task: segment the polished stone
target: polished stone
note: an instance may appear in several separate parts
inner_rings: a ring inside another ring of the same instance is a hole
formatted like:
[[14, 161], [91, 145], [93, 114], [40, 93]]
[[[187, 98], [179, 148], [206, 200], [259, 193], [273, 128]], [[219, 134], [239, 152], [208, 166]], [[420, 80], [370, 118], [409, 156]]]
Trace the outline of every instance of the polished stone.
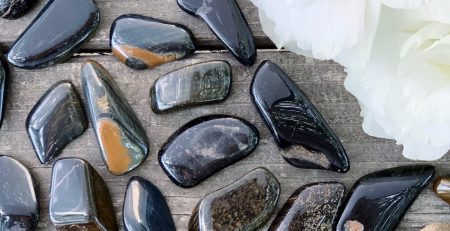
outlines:
[[83, 64], [81, 73], [83, 90], [86, 100], [87, 110], [98, 141], [103, 158], [108, 169], [113, 175], [122, 175], [136, 168], [147, 158], [149, 149], [149, 142], [144, 128], [119, 88], [113, 78], [105, 68], [95, 61], [89, 60]]
[[238, 61], [245, 65], [251, 66], [255, 63], [257, 55], [253, 35], [244, 16], [235, 0], [177, 0], [180, 7], [188, 13], [200, 17], [207, 23], [210, 28], [222, 42], [227, 49], [236, 57]]
[[28, 69], [43, 68], [65, 60], [78, 50], [82, 43], [90, 37], [99, 25], [100, 19], [100, 14], [98, 8], [93, 0], [50, 0], [34, 20], [12, 45], [8, 54], [8, 61], [13, 65], [22, 68]]
[[208, 195], [199, 202], [192, 213], [189, 223], [189, 231], [229, 230], [257, 230], [269, 220], [276, 207], [280, 194], [280, 185], [277, 179], [266, 168], [257, 168], [230, 185], [223, 188]]
[[37, 197], [37, 183], [26, 167], [16, 160], [10, 157], [4, 156], [0, 156], [0, 231], [31, 231], [35, 230], [38, 222], [39, 214], [39, 209]]
[[[278, 146], [289, 151], [281, 153], [285, 160], [294, 166], [302, 168], [323, 169], [339, 172], [347, 172], [351, 166], [345, 150], [338, 137], [329, 126], [318, 110], [299, 87], [295, 84], [281, 68], [271, 61], [264, 61], [257, 70], [251, 85], [251, 92], [252, 98], [262, 117], [266, 124], [269, 128]], [[309, 151], [309, 152], [299, 151], [297, 145]]]
[[154, 230], [161, 231], [175, 231], [176, 228], [166, 201], [164, 197], [157, 187], [150, 182], [140, 177], [134, 177], [131, 178], [128, 184], [124, 200], [123, 213], [124, 226], [127, 231], [136, 231], [143, 230], [150, 231]]
[[326, 182], [324, 183], [315, 183], [306, 185], [295, 191], [287, 201], [271, 225], [268, 231], [319, 230], [327, 230], [332, 231], [332, 227], [337, 217], [338, 210], [342, 204], [346, 187], [343, 184], [335, 182]]
[[49, 208], [50, 218], [53, 224], [57, 229], [66, 231], [71, 230], [115, 231], [119, 230], [117, 224], [112, 202], [106, 185], [103, 180], [89, 163], [81, 159], [73, 158], [68, 158], [56, 161], [53, 167]]
[[193, 187], [220, 170], [248, 156], [257, 146], [259, 139], [259, 134], [256, 128], [249, 123], [239, 118], [219, 115], [211, 115], [198, 118], [191, 121], [182, 127], [172, 135], [159, 151], [159, 162], [163, 169], [173, 182], [179, 186], [187, 188]]
[[231, 90], [232, 72], [230, 64], [225, 61], [210, 61], [187, 66], [162, 76], [156, 80], [151, 90], [151, 102], [152, 110], [157, 113], [169, 110], [191, 106], [211, 103], [215, 103], [223, 101], [227, 98]]
[[446, 223], [433, 223], [428, 225], [422, 229], [420, 230], [423, 231], [449, 231], [450, 229], [450, 224]]
[[22, 17], [28, 10], [32, 6], [38, 1], [35, 0], [0, 0], [0, 17], [7, 19], [16, 19]]
[[8, 82], [10, 77], [9, 76], [9, 70], [8, 65], [3, 55], [3, 54], [0, 53], [0, 129], [3, 123], [5, 112], [5, 107], [7, 95]]
[[62, 149], [73, 140], [81, 135], [87, 128], [88, 124], [78, 95], [75, 90], [74, 86], [69, 81], [62, 81], [53, 85], [38, 101], [29, 114], [26, 123], [27, 132], [39, 160], [45, 164], [52, 160], [61, 153]]
[[394, 229], [415, 199], [428, 184], [434, 176], [435, 168], [430, 165], [416, 165], [414, 166], [404, 166], [383, 170], [369, 174], [359, 179], [354, 185], [347, 199], [346, 205], [340, 212], [340, 218], [337, 224], [336, 231], [364, 231], [368, 230], [381, 231], [395, 230]]
[[195, 52], [195, 47], [193, 35], [185, 26], [135, 14], [126, 14], [117, 18], [112, 25], [110, 35], [110, 45], [113, 52], [118, 59], [128, 66], [135, 69], [142, 69], [151, 68], [172, 61], [183, 58]]
[[447, 203], [450, 204], [450, 177], [438, 177], [434, 182], [434, 184], [433, 188], [435, 193], [443, 200]]

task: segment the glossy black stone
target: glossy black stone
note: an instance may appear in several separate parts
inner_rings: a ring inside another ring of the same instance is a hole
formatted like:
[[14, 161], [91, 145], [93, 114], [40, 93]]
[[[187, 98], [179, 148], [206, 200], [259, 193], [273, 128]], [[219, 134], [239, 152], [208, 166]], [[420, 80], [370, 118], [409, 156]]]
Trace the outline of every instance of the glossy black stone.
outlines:
[[90, 37], [99, 25], [100, 19], [100, 14], [98, 8], [93, 0], [49, 0], [47, 4], [28, 27], [13, 44], [8, 54], [8, 61], [13, 65], [22, 68], [28, 69], [43, 68], [65, 60], [78, 50], [82, 43]]
[[52, 86], [38, 101], [29, 114], [26, 123], [27, 132], [39, 160], [45, 164], [52, 160], [61, 153], [62, 149], [73, 140], [82, 134], [87, 128], [88, 124], [83, 110], [81, 106], [81, 102], [72, 84], [67, 81], [62, 81]]
[[50, 218], [54, 226], [59, 230], [85, 230], [108, 231], [117, 231], [118, 228], [112, 203], [106, 184], [90, 164], [82, 159], [71, 158], [57, 160], [53, 167], [49, 208]]
[[271, 225], [268, 231], [320, 230], [326, 231], [324, 230], [332, 231], [332, 227], [336, 219], [338, 210], [342, 204], [346, 187], [343, 184], [335, 182], [326, 182], [324, 183], [316, 183], [305, 185], [294, 192], [284, 205]]
[[39, 214], [39, 208], [37, 198], [37, 183], [26, 167], [16, 160], [10, 157], [4, 156], [0, 156], [0, 230], [5, 231], [31, 231], [35, 230], [38, 222]]
[[364, 231], [368, 230], [373, 231], [389, 231], [394, 229], [410, 206], [421, 192], [428, 184], [434, 176], [435, 168], [430, 165], [416, 165], [414, 166], [405, 166], [388, 169], [369, 174], [359, 179], [354, 185], [347, 199], [346, 206], [340, 212], [340, 217], [336, 227], [337, 231]]
[[128, 66], [135, 69], [141, 69], [152, 68], [161, 64], [185, 57], [195, 52], [195, 47], [193, 35], [188, 28], [179, 24], [175, 24], [152, 18], [134, 14], [127, 14], [119, 17], [115, 20], [111, 28], [110, 37], [110, 45], [113, 52], [120, 60]]
[[147, 158], [149, 149], [148, 139], [144, 128], [119, 88], [113, 78], [105, 68], [95, 61], [89, 60], [84, 63], [81, 73], [83, 89], [90, 118], [93, 127], [101, 150], [102, 156], [109, 171], [115, 175], [122, 175], [136, 168]]
[[[293, 146], [289, 152], [283, 152], [282, 155], [286, 161], [295, 166], [301, 168], [324, 169], [339, 172], [347, 172], [350, 167], [349, 160], [343, 146], [336, 135], [329, 126], [313, 104], [299, 87], [285, 74], [281, 68], [271, 61], [264, 61], [257, 70], [251, 85], [251, 92], [252, 98], [262, 117], [272, 134], [278, 146], [283, 149], [287, 149]], [[301, 153], [295, 150], [296, 145], [300, 145], [310, 151]]]
[[131, 178], [128, 184], [125, 196], [123, 210], [123, 217], [125, 229], [128, 231], [134, 231], [145, 230], [150, 231], [154, 230], [161, 231], [175, 231], [176, 228], [172, 218], [171, 213], [164, 197], [157, 187], [150, 182], [140, 177], [134, 177]]
[[5, 106], [7, 95], [8, 82], [10, 77], [9, 76], [9, 70], [8, 65], [3, 55], [3, 54], [0, 53], [0, 129], [3, 123], [5, 112]]
[[256, 128], [249, 123], [239, 118], [220, 115], [212, 115], [201, 117], [193, 120], [182, 127], [172, 135], [159, 151], [159, 161], [161, 166], [173, 182], [179, 186], [188, 188], [193, 187], [220, 170], [244, 158], [254, 151], [259, 141], [259, 134]]
[[19, 18], [25, 14], [29, 8], [37, 2], [36, 0], [0, 0], [0, 17], [7, 19], [15, 19]]
[[188, 13], [202, 18], [230, 52], [236, 57], [238, 61], [245, 65], [250, 66], [254, 64], [257, 56], [253, 35], [244, 16], [235, 0], [177, 0], [180, 7]]
[[156, 113], [162, 112], [175, 109], [197, 105], [221, 102], [227, 98], [231, 90], [232, 72], [230, 64], [225, 61], [209, 61], [195, 64], [176, 70], [158, 78], [155, 82], [151, 90], [151, 102], [152, 110]]

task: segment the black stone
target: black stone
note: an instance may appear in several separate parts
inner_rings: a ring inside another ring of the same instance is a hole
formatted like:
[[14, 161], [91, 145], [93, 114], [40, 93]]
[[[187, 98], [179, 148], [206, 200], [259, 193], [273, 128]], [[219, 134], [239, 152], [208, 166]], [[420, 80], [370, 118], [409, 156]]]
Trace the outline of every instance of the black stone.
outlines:
[[100, 21], [100, 14], [98, 8], [93, 0], [49, 0], [42, 10], [28, 27], [13, 44], [8, 54], [8, 61], [13, 65], [22, 68], [28, 69], [43, 68], [65, 60], [78, 50], [82, 43], [91, 36], [98, 26]]
[[10, 157], [4, 156], [0, 156], [0, 230], [5, 231], [31, 231], [35, 230], [38, 222], [39, 214], [39, 207], [37, 199], [37, 183], [26, 167], [16, 160]]
[[149, 231], [155, 230], [162, 231], [175, 231], [176, 229], [168, 206], [164, 197], [157, 187], [150, 182], [140, 177], [134, 177], [131, 178], [128, 184], [125, 196], [123, 210], [123, 215], [125, 230], [130, 231], [146, 230]]
[[117, 231], [118, 228], [112, 203], [106, 184], [90, 164], [82, 159], [71, 158], [57, 160], [53, 167], [49, 208], [50, 218], [54, 226], [59, 230], [82, 230]]
[[157, 79], [154, 84], [151, 90], [151, 102], [152, 110], [156, 113], [163, 112], [169, 110], [191, 106], [211, 103], [215, 103], [223, 101], [227, 98], [231, 90], [232, 72], [230, 64], [225, 61], [209, 61], [190, 65], [167, 74]]
[[45, 164], [52, 160], [61, 153], [62, 149], [73, 140], [82, 134], [86, 130], [88, 125], [79, 97], [71, 83], [67, 81], [62, 81], [52, 86], [39, 100], [30, 112], [26, 121], [26, 128], [31, 142], [39, 160]]
[[187, 188], [193, 187], [220, 170], [248, 156], [257, 146], [259, 139], [259, 134], [256, 128], [249, 123], [239, 118], [220, 115], [212, 115], [201, 117], [193, 120], [182, 127], [172, 135], [159, 151], [159, 162], [163, 169], [173, 182], [179, 186]]
[[268, 231], [303, 230], [327, 230], [332, 231], [332, 227], [337, 217], [337, 213], [343, 201], [345, 191], [345, 187], [343, 184], [335, 182], [327, 182], [323, 183], [315, 183], [306, 185], [295, 191], [287, 201], [271, 225]]
[[109, 171], [115, 175], [122, 175], [136, 168], [147, 158], [149, 150], [148, 139], [145, 130], [121, 91], [112, 77], [105, 68], [95, 61], [89, 60], [83, 65], [81, 73], [82, 79], [82, 84], [90, 119], [96, 135], [104, 161]]
[[436, 169], [430, 165], [416, 165], [414, 166], [405, 166], [388, 169], [369, 174], [359, 179], [353, 187], [347, 199], [346, 206], [340, 212], [340, 217], [336, 227], [337, 231], [364, 231], [368, 230], [373, 231], [386, 231], [393, 230], [399, 222], [409, 207], [420, 193], [426, 187], [433, 177]]
[[113, 52], [120, 60], [128, 66], [135, 69], [141, 69], [152, 68], [161, 64], [185, 57], [195, 52], [195, 47], [193, 35], [185, 26], [135, 14], [126, 14], [117, 18], [112, 25], [110, 35], [110, 45]]
[[276, 207], [280, 194], [280, 185], [277, 179], [266, 168], [257, 168], [230, 185], [223, 188], [208, 195], [199, 202], [192, 213], [189, 223], [189, 231], [231, 230], [257, 230], [269, 220]]
[[5, 106], [7, 94], [8, 82], [10, 77], [9, 76], [9, 70], [8, 65], [3, 55], [3, 54], [0, 53], [0, 129], [3, 123], [5, 112]]
[[256, 72], [251, 87], [251, 92], [252, 98], [261, 115], [271, 132], [278, 146], [283, 149], [287, 149], [294, 145], [300, 145], [310, 151], [306, 153], [300, 153], [296, 150], [290, 150], [290, 152], [283, 152], [282, 155], [290, 164], [301, 168], [324, 169], [339, 172], [347, 172], [350, 166], [348, 158], [343, 146], [336, 135], [329, 126], [316, 108], [300, 88], [285, 74], [281, 68], [271, 61], [264, 61], [259, 67]]
[[235, 0], [177, 0], [180, 7], [188, 13], [202, 18], [230, 52], [243, 64], [249, 66], [253, 65], [255, 63], [257, 54], [256, 51], [253, 35], [244, 16]]
[[0, 17], [7, 19], [16, 19], [22, 17], [28, 10], [33, 5], [38, 1], [36, 0], [0, 0]]

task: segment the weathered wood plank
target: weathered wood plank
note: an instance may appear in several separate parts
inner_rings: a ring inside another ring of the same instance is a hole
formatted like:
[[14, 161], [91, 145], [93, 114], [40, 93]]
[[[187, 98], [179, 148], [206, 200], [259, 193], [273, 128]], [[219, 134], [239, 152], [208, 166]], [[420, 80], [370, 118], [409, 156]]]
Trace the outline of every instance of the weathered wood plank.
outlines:
[[[15, 157], [29, 167], [38, 180], [40, 188], [41, 216], [38, 230], [54, 230], [48, 216], [48, 207], [51, 167], [40, 164], [33, 151], [25, 131], [25, 120], [29, 111], [40, 96], [54, 83], [61, 80], [71, 80], [80, 91], [80, 79], [79, 74], [82, 62], [88, 58], [95, 59], [109, 69], [137, 113], [144, 125], [151, 141], [151, 157], [138, 169], [124, 176], [114, 177], [106, 170], [100, 155], [92, 128], [68, 146], [60, 157], [81, 157], [92, 163], [107, 183], [112, 196], [119, 224], [122, 224], [121, 211], [124, 192], [128, 179], [135, 174], [153, 181], [162, 191], [167, 199], [179, 230], [186, 230], [191, 210], [203, 196], [230, 183], [256, 167], [263, 166], [272, 171], [280, 181], [282, 186], [282, 195], [278, 209], [295, 189], [307, 183], [323, 181], [341, 181], [349, 187], [361, 176], [380, 169], [414, 163], [401, 157], [401, 148], [392, 141], [378, 139], [365, 135], [362, 130], [358, 104], [350, 94], [346, 92], [342, 85], [345, 75], [343, 68], [331, 62], [314, 60], [285, 52], [264, 51], [259, 53], [258, 63], [265, 59], [270, 59], [281, 65], [304, 90], [318, 107], [343, 142], [348, 151], [351, 161], [351, 170], [346, 174], [339, 174], [325, 171], [298, 169], [288, 165], [278, 153], [279, 151], [251, 102], [249, 94], [250, 81], [257, 66], [245, 67], [239, 64], [226, 53], [200, 53], [189, 59], [169, 63], [151, 70], [139, 71], [131, 70], [109, 55], [72, 58], [67, 62], [43, 70], [26, 71], [13, 68], [5, 121], [0, 133], [0, 153]], [[255, 124], [261, 133], [261, 141], [256, 151], [249, 157], [221, 171], [193, 189], [183, 189], [174, 185], [164, 173], [157, 162], [157, 152], [166, 139], [179, 127], [194, 118], [208, 114], [228, 114], [242, 117]], [[232, 64], [234, 77], [232, 94], [229, 99], [220, 104], [198, 107], [162, 115], [157, 115], [151, 112], [149, 104], [149, 90], [154, 80], [159, 76], [174, 69], [197, 62], [216, 59], [226, 59]], [[399, 230], [417, 230], [431, 222], [450, 220], [450, 207], [435, 196], [429, 186], [419, 197], [401, 223]], [[435, 164], [440, 175], [450, 173], [450, 157], [446, 157]]]

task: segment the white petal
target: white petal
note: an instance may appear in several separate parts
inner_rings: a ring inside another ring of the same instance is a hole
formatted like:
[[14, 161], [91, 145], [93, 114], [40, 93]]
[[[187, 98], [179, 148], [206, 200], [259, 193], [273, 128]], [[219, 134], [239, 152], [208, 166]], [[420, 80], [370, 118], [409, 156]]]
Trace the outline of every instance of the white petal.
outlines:
[[429, 2], [426, 0], [382, 0], [383, 3], [389, 7], [395, 8], [412, 9], [413, 9], [417, 8], [421, 6], [426, 2]]

